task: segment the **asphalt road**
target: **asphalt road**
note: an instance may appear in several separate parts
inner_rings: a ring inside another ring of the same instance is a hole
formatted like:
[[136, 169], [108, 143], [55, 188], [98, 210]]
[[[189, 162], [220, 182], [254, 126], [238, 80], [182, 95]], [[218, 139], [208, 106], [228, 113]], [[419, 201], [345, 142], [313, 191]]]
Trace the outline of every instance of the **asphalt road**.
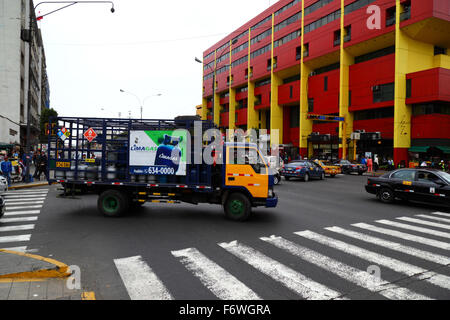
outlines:
[[[146, 204], [143, 208], [118, 219], [105, 218], [96, 211], [96, 195], [79, 196], [74, 199], [61, 197], [57, 187], [51, 187], [27, 247], [44, 256], [50, 256], [69, 265], [78, 265], [81, 269], [81, 279], [84, 291], [94, 291], [98, 299], [134, 299], [154, 295], [168, 298], [189, 300], [226, 298], [235, 292], [241, 292], [243, 297], [282, 300], [345, 298], [355, 299], [418, 298], [450, 299], [450, 245], [450, 216], [431, 215], [436, 212], [450, 212], [442, 207], [401, 202], [390, 205], [382, 204], [363, 189], [368, 178], [357, 176], [341, 176], [324, 181], [283, 181], [275, 190], [279, 198], [279, 206], [273, 209], [256, 208], [251, 221], [239, 223], [226, 220], [221, 207], [209, 205], [164, 205]], [[364, 223], [408, 234], [417, 238], [408, 240], [355, 227], [355, 223]], [[395, 285], [389, 289], [354, 282], [364, 280], [369, 267], [387, 283]], [[306, 256], [300, 257], [276, 246], [280, 239], [259, 239], [274, 235], [303, 247], [298, 253]], [[415, 227], [435, 230], [436, 234], [384, 225], [375, 221], [382, 219]], [[367, 241], [361, 236], [352, 237], [342, 234], [344, 229], [385, 240], [376, 244], [372, 237]], [[398, 220], [401, 216], [420, 219], [427, 224]], [[146, 281], [152, 285], [152, 293], [145, 287]], [[416, 215], [427, 215], [441, 220], [418, 217]], [[363, 272], [352, 277], [355, 268]], [[326, 230], [330, 227], [339, 227], [343, 229]], [[312, 231], [299, 235], [293, 232]], [[396, 247], [392, 242], [403, 244]], [[431, 227], [429, 223], [440, 223]], [[423, 238], [430, 240], [424, 244]]]

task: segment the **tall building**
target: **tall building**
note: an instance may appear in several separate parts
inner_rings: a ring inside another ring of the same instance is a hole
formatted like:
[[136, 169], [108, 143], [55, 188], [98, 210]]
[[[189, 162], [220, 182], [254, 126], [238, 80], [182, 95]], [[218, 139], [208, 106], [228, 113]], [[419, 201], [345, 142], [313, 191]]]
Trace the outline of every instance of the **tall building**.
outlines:
[[367, 152], [382, 158], [393, 158], [396, 164], [403, 162], [406, 166], [411, 159], [431, 156], [450, 159], [450, 2], [446, 0], [281, 0], [205, 51], [203, 58], [204, 67], [202, 117], [212, 119], [222, 128], [256, 128], [280, 131], [277, 139], [273, 134], [271, 144], [278, 144], [294, 156], [352, 159]]
[[[46, 68], [45, 56], [41, 33], [38, 28], [32, 0], [0, 0], [0, 145], [7, 145], [12, 144], [24, 147], [28, 138], [32, 147], [37, 146], [40, 130], [40, 119], [41, 109], [49, 107], [49, 97], [50, 93]], [[30, 137], [27, 136], [28, 108], [30, 120]]]

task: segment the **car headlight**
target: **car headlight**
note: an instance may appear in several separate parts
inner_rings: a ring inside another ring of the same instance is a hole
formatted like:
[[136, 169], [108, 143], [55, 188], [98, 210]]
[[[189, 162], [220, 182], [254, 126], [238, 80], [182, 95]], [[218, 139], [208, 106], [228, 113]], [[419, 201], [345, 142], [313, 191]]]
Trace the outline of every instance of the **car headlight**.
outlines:
[[274, 192], [272, 188], [269, 188], [268, 192], [268, 196], [269, 198], [273, 198], [274, 196]]

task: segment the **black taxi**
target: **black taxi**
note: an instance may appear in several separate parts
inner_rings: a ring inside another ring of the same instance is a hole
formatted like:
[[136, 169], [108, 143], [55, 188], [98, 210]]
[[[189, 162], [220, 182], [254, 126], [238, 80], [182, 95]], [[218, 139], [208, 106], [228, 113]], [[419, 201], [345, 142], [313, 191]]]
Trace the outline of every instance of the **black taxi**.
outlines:
[[365, 188], [368, 193], [375, 194], [380, 201], [387, 203], [392, 203], [397, 198], [410, 201], [429, 202], [443, 205], [450, 206], [450, 174], [442, 171], [431, 169], [399, 169], [378, 177], [369, 177]]

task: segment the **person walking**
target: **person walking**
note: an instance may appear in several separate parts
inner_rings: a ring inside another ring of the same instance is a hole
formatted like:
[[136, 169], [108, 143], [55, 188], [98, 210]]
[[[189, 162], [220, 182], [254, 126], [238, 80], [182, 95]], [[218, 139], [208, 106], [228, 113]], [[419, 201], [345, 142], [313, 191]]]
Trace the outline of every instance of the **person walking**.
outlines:
[[377, 172], [379, 168], [379, 159], [377, 155], [375, 155], [374, 159], [373, 163], [374, 161], [374, 168], [375, 172]]
[[373, 162], [372, 158], [369, 157], [367, 160], [367, 164], [368, 170], [369, 173], [373, 173]]
[[3, 162], [1, 162], [0, 167], [2, 174], [7, 180], [8, 184], [8, 186], [11, 186], [11, 177], [12, 167], [11, 163], [8, 158], [9, 157], [5, 157]]

